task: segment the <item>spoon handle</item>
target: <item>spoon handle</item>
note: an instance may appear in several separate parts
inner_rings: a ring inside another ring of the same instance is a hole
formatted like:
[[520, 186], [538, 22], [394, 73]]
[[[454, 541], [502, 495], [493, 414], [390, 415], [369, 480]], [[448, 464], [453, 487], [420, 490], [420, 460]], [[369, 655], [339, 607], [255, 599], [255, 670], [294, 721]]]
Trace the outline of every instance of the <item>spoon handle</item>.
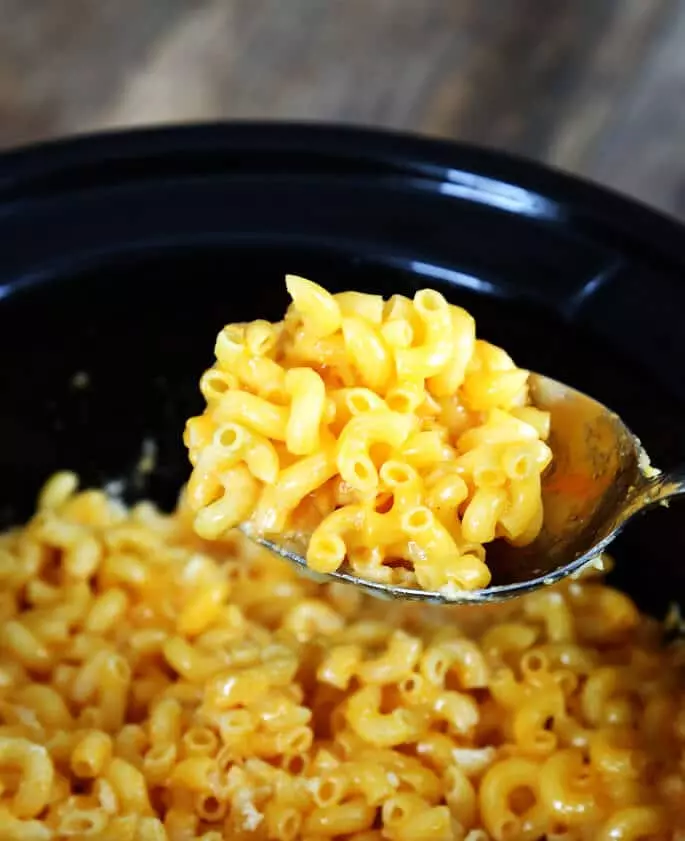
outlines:
[[637, 513], [653, 505], [664, 502], [671, 498], [685, 494], [685, 464], [667, 472], [659, 475], [640, 486], [629, 500], [623, 518], [628, 519]]

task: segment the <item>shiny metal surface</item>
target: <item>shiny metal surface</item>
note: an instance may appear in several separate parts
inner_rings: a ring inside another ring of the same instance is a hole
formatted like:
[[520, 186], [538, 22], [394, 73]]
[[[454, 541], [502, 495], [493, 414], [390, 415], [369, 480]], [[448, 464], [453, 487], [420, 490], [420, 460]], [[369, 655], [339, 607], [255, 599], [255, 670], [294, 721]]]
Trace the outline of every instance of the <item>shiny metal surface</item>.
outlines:
[[630, 518], [648, 508], [685, 492], [685, 467], [663, 474], [651, 466], [639, 441], [615, 413], [595, 400], [561, 383], [534, 373], [530, 378], [531, 399], [535, 405], [552, 413], [550, 443], [555, 458], [542, 482], [544, 525], [540, 536], [530, 546], [518, 548], [499, 540], [487, 546], [487, 558], [493, 577], [489, 588], [450, 595], [410, 588], [394, 587], [361, 579], [345, 569], [323, 576], [310, 571], [301, 553], [301, 547], [278, 544], [266, 539], [256, 540], [263, 546], [299, 567], [306, 574], [320, 581], [335, 580], [358, 586], [375, 597], [453, 604], [491, 603], [518, 596], [556, 582], [594, 562]]

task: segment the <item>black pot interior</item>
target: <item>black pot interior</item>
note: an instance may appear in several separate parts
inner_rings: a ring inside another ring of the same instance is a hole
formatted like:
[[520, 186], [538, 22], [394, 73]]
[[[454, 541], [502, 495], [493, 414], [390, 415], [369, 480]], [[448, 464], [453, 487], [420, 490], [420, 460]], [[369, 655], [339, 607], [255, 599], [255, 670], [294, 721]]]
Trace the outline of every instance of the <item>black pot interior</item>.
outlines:
[[[376, 183], [364, 187], [376, 195], [373, 219], [361, 196], [347, 195], [344, 207], [333, 213], [325, 190], [309, 194], [293, 181], [280, 232], [267, 177], [253, 184], [252, 208], [240, 207], [227, 173], [222, 206], [208, 235], [169, 236], [168, 210], [155, 186], [145, 185], [146, 200], [159, 210], [155, 231], [147, 232], [148, 220], [131, 237], [127, 227], [138, 206], [120, 195], [113, 206], [106, 199], [70, 195], [67, 201], [34, 199], [0, 224], [0, 243], [11, 255], [0, 290], [0, 527], [29, 517], [39, 485], [54, 469], [78, 470], [87, 486], [124, 478], [128, 499], [151, 497], [168, 509], [189, 472], [181, 437], [184, 421], [203, 407], [196, 381], [211, 362], [214, 336], [224, 323], [258, 317], [278, 318], [285, 306], [284, 273], [303, 274], [333, 289], [352, 288], [390, 294], [433, 285], [476, 315], [480, 335], [507, 348], [520, 365], [549, 374], [591, 393], [617, 410], [637, 433], [657, 466], [670, 467], [685, 457], [684, 396], [685, 345], [678, 334], [685, 291], [676, 267], [644, 250], [619, 247], [615, 237], [523, 218], [462, 199], [447, 203], [438, 195], [420, 224], [412, 225], [412, 186], [390, 196]], [[658, 510], [630, 525], [615, 544], [617, 566], [611, 580], [657, 616], [685, 593], [685, 532], [678, 504]], [[314, 238], [301, 237], [291, 218], [316, 214], [317, 206], [330, 218]], [[186, 208], [196, 222], [216, 200], [216, 182], [204, 195], [194, 187]], [[134, 468], [151, 440], [156, 451], [155, 470], [143, 477]], [[108, 248], [90, 249], [88, 233], [102, 223], [98, 235], [107, 238], [108, 218], [112, 235]], [[251, 236], [234, 235], [248, 215]], [[35, 252], [47, 253], [37, 264]]]

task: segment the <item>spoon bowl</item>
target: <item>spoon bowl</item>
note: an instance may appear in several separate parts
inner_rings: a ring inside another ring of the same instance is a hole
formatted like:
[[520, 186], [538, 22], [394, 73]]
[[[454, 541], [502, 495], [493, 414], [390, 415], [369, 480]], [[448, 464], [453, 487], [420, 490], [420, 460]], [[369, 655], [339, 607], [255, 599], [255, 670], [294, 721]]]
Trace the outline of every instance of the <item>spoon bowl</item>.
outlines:
[[326, 575], [315, 573], [307, 567], [302, 546], [286, 540], [278, 542], [248, 535], [262, 546], [294, 564], [317, 581], [338, 581], [357, 586], [379, 598], [421, 601], [437, 604], [479, 604], [499, 602], [557, 582], [594, 564], [628, 520], [642, 510], [685, 492], [685, 468], [664, 474], [652, 466], [638, 439], [614, 412], [594, 399], [568, 386], [538, 374], [530, 374], [529, 383], [532, 404], [551, 414], [550, 446], [555, 458], [542, 480], [543, 527], [537, 539], [527, 546], [517, 547], [500, 539], [487, 546], [487, 562], [493, 576], [489, 587], [470, 591], [433, 591], [388, 585], [363, 579], [344, 568]]

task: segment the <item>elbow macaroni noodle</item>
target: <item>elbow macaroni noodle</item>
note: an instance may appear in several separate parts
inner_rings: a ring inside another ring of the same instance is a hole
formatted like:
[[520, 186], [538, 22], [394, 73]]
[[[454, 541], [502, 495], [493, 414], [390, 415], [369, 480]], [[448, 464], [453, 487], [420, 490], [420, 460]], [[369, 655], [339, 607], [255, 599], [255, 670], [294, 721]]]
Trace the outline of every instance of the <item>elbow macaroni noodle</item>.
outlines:
[[[222, 841], [533, 841], [544, 837], [550, 841], [673, 841], [685, 837], [685, 642], [665, 643], [660, 623], [640, 615], [630, 599], [593, 577], [586, 577], [501, 605], [474, 609], [377, 602], [340, 583], [314, 584], [236, 532], [218, 541], [202, 541], [193, 530], [194, 515], [185, 498], [171, 517], [142, 502], [129, 510], [99, 491], [77, 492], [73, 474], [58, 474], [44, 488], [37, 513], [27, 525], [0, 535], [0, 837], [5, 841]], [[342, 313], [364, 306], [371, 324], [381, 308], [354, 295], [342, 298]], [[259, 324], [248, 335], [259, 347], [273, 335]], [[423, 370], [435, 371], [432, 358], [417, 355]], [[441, 498], [455, 502], [449, 481]], [[331, 308], [327, 330], [338, 312]]]
[[305, 544], [307, 564], [316, 572], [329, 574], [345, 564], [364, 579], [449, 592], [487, 587], [491, 577], [483, 546], [499, 537], [521, 546], [534, 540], [542, 525], [541, 476], [553, 457], [546, 443], [550, 416], [529, 404], [526, 371], [517, 368], [505, 351], [476, 338], [474, 320], [463, 309], [448, 304], [440, 293], [425, 288], [411, 300], [398, 294], [385, 302], [380, 296], [354, 292], [331, 294], [310, 281], [291, 276], [285, 281], [293, 302], [280, 324], [261, 321], [226, 326], [216, 339], [216, 363], [200, 380], [207, 410], [187, 423], [185, 439], [193, 469], [187, 492], [199, 536], [216, 540], [239, 524], [259, 535], [284, 535]]

